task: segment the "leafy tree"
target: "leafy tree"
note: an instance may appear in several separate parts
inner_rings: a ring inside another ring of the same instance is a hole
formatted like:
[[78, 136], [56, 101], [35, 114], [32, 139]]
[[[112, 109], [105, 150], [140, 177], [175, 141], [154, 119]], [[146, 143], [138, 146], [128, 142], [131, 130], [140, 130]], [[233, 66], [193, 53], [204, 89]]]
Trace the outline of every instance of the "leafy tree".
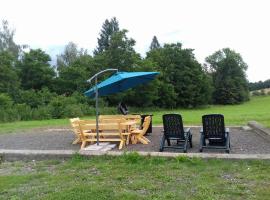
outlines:
[[106, 19], [103, 25], [101, 30], [100, 37], [98, 39], [98, 45], [96, 49], [94, 51], [94, 55], [95, 55], [99, 54], [103, 52], [109, 47], [109, 43], [112, 36], [112, 35], [120, 30], [119, 28], [119, 24], [116, 18], [114, 17], [109, 21], [110, 20]]
[[54, 70], [50, 67], [49, 61], [51, 60], [49, 55], [40, 49], [36, 49], [36, 50], [31, 49], [29, 53], [24, 53], [21, 60], [18, 63], [19, 74], [21, 79], [21, 85], [25, 90], [30, 89], [39, 90], [43, 87], [47, 87], [50, 88], [53, 79], [55, 75], [55, 74]]
[[15, 30], [10, 29], [8, 23], [8, 21], [4, 20], [2, 22], [2, 28], [0, 25], [0, 52], [5, 51], [9, 51], [16, 57], [18, 57], [19, 54], [23, 47], [24, 48], [28, 45], [23, 45], [21, 46], [16, 44], [13, 39], [15, 32]]
[[0, 93], [7, 93], [11, 95], [19, 88], [19, 80], [14, 65], [16, 61], [16, 59], [14, 55], [9, 51], [0, 51]]
[[78, 49], [78, 48], [76, 44], [72, 42], [69, 42], [65, 47], [63, 54], [57, 55], [57, 65], [58, 69], [62, 67], [65, 67], [70, 65], [79, 57], [83, 55], [87, 55], [87, 50], [82, 49], [84, 48]]
[[140, 56], [135, 52], [134, 48], [133, 48], [135, 44], [135, 40], [126, 36], [127, 30], [122, 30], [113, 34], [109, 43], [107, 50], [103, 52], [104, 63], [106, 67], [118, 68], [119, 70], [128, 71], [133, 70], [132, 65], [137, 62], [136, 61], [140, 59]]
[[154, 36], [151, 43], [150, 48], [150, 50], [157, 49], [161, 47], [156, 36]]
[[[142, 107], [149, 107], [154, 106], [156, 101], [158, 101], [159, 97], [159, 87], [160, 82], [158, 79], [154, 79], [154, 80], [146, 84], [140, 85], [134, 88], [127, 91], [122, 99], [122, 101], [126, 102], [129, 106]], [[143, 60], [137, 61], [134, 71], [156, 71], [154, 63], [149, 60], [145, 59]]]
[[249, 98], [248, 82], [246, 78], [246, 71], [248, 67], [246, 63], [243, 60], [240, 54], [228, 48], [223, 49], [218, 51], [206, 58], [206, 62], [210, 65], [210, 68], [212, 72], [211, 74], [213, 78], [214, 87], [214, 91], [213, 96], [214, 103], [221, 104], [235, 104], [243, 102], [248, 100]]
[[154, 49], [147, 53], [147, 59], [151, 59], [155, 63], [158, 65], [157, 69], [161, 72], [160, 79], [161, 83], [159, 92], [161, 92], [159, 101], [158, 102], [162, 104], [159, 106], [170, 107], [178, 106], [185, 107], [194, 107], [205, 104], [209, 103], [210, 98], [211, 94], [211, 88], [210, 81], [206, 74], [203, 72], [202, 67], [196, 60], [193, 53], [193, 49], [183, 49], [181, 43], [175, 44], [165, 44], [164, 47], [158, 49]]
[[96, 68], [94, 66], [93, 62], [93, 58], [89, 55], [81, 55], [76, 57], [76, 58], [69, 66], [60, 68], [59, 71], [59, 75], [54, 82], [53, 86], [53, 90], [59, 94], [64, 94], [69, 96], [70, 95], [76, 91], [82, 93], [89, 87], [89, 83], [85, 82], [90, 78], [90, 76], [96, 72]]
[[[101, 68], [95, 68], [100, 71], [100, 70], [108, 68], [115, 68], [119, 70], [120, 71], [132, 71], [136, 70], [136, 66], [135, 64], [140, 60], [140, 56], [134, 51], [135, 40], [131, 38], [128, 38], [126, 34], [128, 30], [121, 30], [121, 31], [114, 33], [110, 39], [108, 48], [102, 53], [98, 55], [95, 56], [96, 66]], [[106, 98], [110, 105], [115, 105], [119, 103], [124, 98], [125, 94], [119, 94], [115, 95], [112, 95]], [[102, 77], [100, 77], [100, 80], [105, 79], [110, 74], [106, 74]]]

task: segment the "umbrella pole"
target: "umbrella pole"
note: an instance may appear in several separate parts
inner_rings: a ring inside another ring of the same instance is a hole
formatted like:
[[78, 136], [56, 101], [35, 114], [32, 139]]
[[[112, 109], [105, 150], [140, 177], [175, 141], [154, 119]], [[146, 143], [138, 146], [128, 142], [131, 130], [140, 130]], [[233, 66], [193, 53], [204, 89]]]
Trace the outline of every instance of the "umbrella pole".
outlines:
[[97, 75], [95, 78], [95, 86], [96, 84], [95, 92], [96, 106], [96, 127], [97, 141], [97, 145], [99, 145], [99, 130], [98, 117], [99, 113], [98, 108], [98, 94], [97, 79]]
[[96, 127], [97, 141], [97, 145], [99, 145], [99, 129], [98, 118], [99, 114], [98, 107], [98, 90], [97, 79], [98, 75], [102, 74], [103, 73], [109, 71], [118, 71], [118, 69], [107, 69], [102, 71], [101, 71], [97, 73], [88, 80], [87, 81], [87, 82], [91, 82], [94, 78], [95, 80], [95, 92], [96, 106], [95, 104], [96, 108]]

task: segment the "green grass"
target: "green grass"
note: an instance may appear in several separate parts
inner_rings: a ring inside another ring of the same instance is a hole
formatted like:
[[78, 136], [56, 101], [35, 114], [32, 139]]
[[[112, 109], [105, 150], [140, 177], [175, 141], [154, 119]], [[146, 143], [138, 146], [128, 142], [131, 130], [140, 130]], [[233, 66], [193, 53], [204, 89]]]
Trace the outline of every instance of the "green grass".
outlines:
[[[251, 101], [245, 103], [240, 105], [232, 105], [224, 106], [218, 105], [210, 106], [205, 108], [191, 109], [179, 109], [171, 110], [151, 111], [147, 112], [154, 114], [153, 121], [154, 124], [162, 124], [162, 115], [166, 113], [178, 113], [183, 116], [183, 120], [185, 125], [201, 125], [201, 116], [205, 114], [212, 113], [222, 113], [225, 117], [225, 125], [245, 125], [249, 121], [254, 120], [259, 122], [268, 127], [270, 127], [270, 96], [261, 96], [259, 97], [252, 97]], [[53, 120], [31, 121], [23, 121], [8, 123], [4, 123], [0, 124], [0, 133], [6, 133], [34, 128], [37, 128], [49, 126], [66, 126], [69, 124], [68, 119], [51, 119]], [[87, 118], [94, 118], [94, 116], [90, 116], [92, 117]]]
[[162, 199], [193, 199], [198, 200], [211, 199], [269, 199], [270, 193], [270, 161], [259, 161], [201, 160], [197, 158], [192, 159], [185, 157], [179, 157], [175, 159], [170, 158], [142, 157], [135, 153], [118, 157], [103, 156], [86, 159], [76, 155], [73, 159], [66, 161], [15, 162], [5, 162], [0, 165], [0, 199], [63, 199], [67, 200], [72, 199], [112, 199], [122, 200], [153, 199], [157, 200]]
[[255, 120], [263, 124], [268, 127], [270, 127], [270, 96], [264, 96], [260, 97], [253, 97], [250, 101], [243, 104], [237, 105], [225, 105], [227, 106], [219, 105], [215, 105], [204, 108], [196, 109], [185, 109], [167, 110], [155, 112], [151, 112], [154, 114], [154, 124], [162, 124], [162, 115], [166, 113], [178, 113], [182, 115], [184, 123], [190, 125], [201, 125], [201, 116], [205, 114], [218, 113], [225, 115], [225, 121], [226, 125], [245, 125], [249, 121]]

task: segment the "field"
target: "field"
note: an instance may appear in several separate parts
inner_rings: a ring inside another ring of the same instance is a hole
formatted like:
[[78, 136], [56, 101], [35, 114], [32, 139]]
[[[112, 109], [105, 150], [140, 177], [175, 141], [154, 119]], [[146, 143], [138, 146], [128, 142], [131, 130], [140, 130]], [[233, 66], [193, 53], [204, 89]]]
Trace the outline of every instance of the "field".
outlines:
[[71, 160], [65, 161], [55, 161], [5, 162], [0, 165], [0, 199], [67, 199], [115, 199], [119, 200], [123, 199], [127, 200], [144, 199], [202, 199], [269, 199], [270, 193], [270, 174], [269, 161], [241, 161], [219, 160], [205, 160], [186, 158], [188, 157], [168, 158], [142, 157], [133, 152], [132, 154], [117, 157], [103, 156], [86, 159], [76, 155]]
[[[260, 96], [258, 97], [252, 97], [250, 101], [246, 103], [239, 105], [229, 105], [227, 106], [215, 105], [203, 108], [193, 109], [184, 109], [151, 111], [147, 112], [153, 114], [153, 123], [157, 125], [158, 124], [162, 124], [162, 115], [166, 113], [178, 113], [183, 116], [183, 120], [185, 125], [201, 125], [201, 116], [208, 113], [222, 113], [225, 117], [225, 125], [246, 125], [248, 121], [254, 120], [259, 122], [268, 127], [270, 127], [270, 96]], [[8, 123], [4, 123], [0, 124], [0, 133], [6, 133], [20, 130], [21, 131], [32, 128], [37, 128], [50, 126], [66, 126], [69, 124], [68, 119], [51, 119], [53, 120], [31, 121], [24, 121]], [[87, 118], [94, 118], [94, 116], [84, 117]]]

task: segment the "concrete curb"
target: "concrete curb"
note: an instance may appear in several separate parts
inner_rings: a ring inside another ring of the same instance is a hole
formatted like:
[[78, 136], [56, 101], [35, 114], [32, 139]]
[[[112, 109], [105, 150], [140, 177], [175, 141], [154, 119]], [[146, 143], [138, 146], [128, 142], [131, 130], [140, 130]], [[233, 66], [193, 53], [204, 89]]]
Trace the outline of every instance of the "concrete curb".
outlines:
[[68, 150], [16, 150], [0, 149], [0, 160], [9, 161], [30, 160], [39, 160], [58, 159], [65, 159], [70, 158], [78, 151]]
[[[201, 125], [192, 125], [188, 126], [190, 125], [185, 125], [186, 129], [187, 127], [192, 128], [200, 128], [203, 126]], [[232, 128], [242, 128], [242, 126], [238, 125], [240, 126], [227, 126], [225, 127]], [[163, 128], [163, 125], [154, 125], [151, 127], [159, 128]]]
[[253, 127], [253, 130], [265, 139], [269, 141], [270, 143], [270, 130], [266, 128], [261, 124], [255, 121], [251, 121], [249, 122], [248, 123], [248, 127], [249, 125], [252, 129]]
[[[78, 153], [81, 155], [89, 157], [94, 156], [108, 155], [113, 156], [120, 156], [126, 153], [130, 153], [132, 152], [114, 151], [87, 151], [81, 150], [83, 151], [63, 150], [10, 150], [0, 149], [0, 161], [7, 161], [30, 160], [37, 160], [60, 159], [66, 159], [71, 158], [74, 154]], [[143, 156], [166, 157], [172, 157], [172, 158], [180, 156], [184, 156], [192, 158], [193, 157], [205, 159], [228, 159], [233, 160], [231, 159], [246, 160], [270, 160], [270, 154], [222, 154], [200, 153], [183, 153], [161, 152], [136, 152], [140, 155]]]

